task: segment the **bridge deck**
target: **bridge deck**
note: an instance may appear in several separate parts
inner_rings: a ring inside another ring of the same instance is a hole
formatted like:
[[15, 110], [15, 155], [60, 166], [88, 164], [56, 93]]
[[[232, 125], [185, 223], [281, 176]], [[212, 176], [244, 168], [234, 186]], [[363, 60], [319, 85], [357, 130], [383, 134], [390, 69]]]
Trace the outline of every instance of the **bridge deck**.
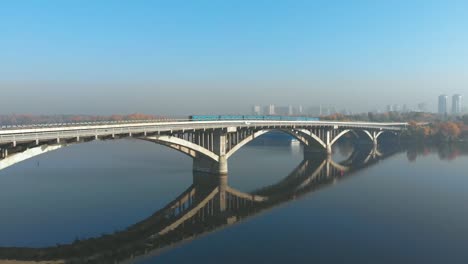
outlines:
[[263, 120], [231, 120], [227, 121], [181, 121], [129, 123], [103, 124], [65, 125], [46, 127], [29, 127], [0, 129], [0, 144], [15, 142], [22, 142], [38, 140], [47, 140], [59, 138], [105, 136], [123, 134], [140, 134], [153, 133], [180, 132], [194, 130], [221, 129], [231, 129], [235, 130], [245, 128], [308, 128], [321, 127], [359, 129], [371, 129], [399, 131], [406, 127], [408, 123], [382, 123], [360, 122], [341, 122], [319, 121], [285, 121]]

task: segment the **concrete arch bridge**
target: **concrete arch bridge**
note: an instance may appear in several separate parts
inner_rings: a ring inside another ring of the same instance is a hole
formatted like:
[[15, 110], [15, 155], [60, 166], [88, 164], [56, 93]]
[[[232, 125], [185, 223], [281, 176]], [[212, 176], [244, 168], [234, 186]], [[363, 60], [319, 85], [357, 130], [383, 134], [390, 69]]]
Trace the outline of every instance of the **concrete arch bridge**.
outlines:
[[196, 171], [217, 174], [228, 174], [228, 159], [241, 148], [256, 138], [271, 131], [279, 131], [291, 135], [303, 144], [305, 154], [310, 153], [320, 152], [330, 155], [332, 151], [332, 145], [345, 135], [351, 133], [375, 146], [379, 144], [379, 137], [386, 132], [397, 136], [407, 127], [407, 123], [338, 122], [326, 121], [297, 121], [263, 120], [228, 120], [224, 121], [192, 121], [170, 122], [149, 122], [98, 124], [68, 125], [41, 127], [36, 126], [6, 129], [0, 129], [0, 170], [32, 157], [73, 144], [81, 143], [95, 140], [104, 140], [131, 137], [152, 142], [163, 145], [181, 152], [193, 158], [193, 170]]

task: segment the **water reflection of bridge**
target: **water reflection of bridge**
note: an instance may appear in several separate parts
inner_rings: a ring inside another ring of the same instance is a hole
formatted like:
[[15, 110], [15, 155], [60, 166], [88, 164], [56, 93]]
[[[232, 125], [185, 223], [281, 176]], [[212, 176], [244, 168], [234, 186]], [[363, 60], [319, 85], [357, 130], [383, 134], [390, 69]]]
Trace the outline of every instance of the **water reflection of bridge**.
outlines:
[[31, 261], [57, 261], [64, 263], [115, 263], [154, 253], [162, 248], [179, 243], [197, 236], [235, 223], [243, 219], [320, 188], [334, 183], [372, 165], [396, 152], [397, 150], [380, 152], [373, 148], [365, 150], [354, 151], [346, 160], [338, 162], [333, 161], [330, 156], [322, 155], [306, 158], [286, 177], [276, 184], [262, 188], [251, 193], [245, 193], [228, 186], [228, 175], [201, 174], [194, 172], [192, 185], [169, 204], [146, 219], [122, 231], [109, 235], [79, 241], [66, 245], [60, 245], [44, 248], [28, 248], [8, 247], [0, 248], [0, 259]]

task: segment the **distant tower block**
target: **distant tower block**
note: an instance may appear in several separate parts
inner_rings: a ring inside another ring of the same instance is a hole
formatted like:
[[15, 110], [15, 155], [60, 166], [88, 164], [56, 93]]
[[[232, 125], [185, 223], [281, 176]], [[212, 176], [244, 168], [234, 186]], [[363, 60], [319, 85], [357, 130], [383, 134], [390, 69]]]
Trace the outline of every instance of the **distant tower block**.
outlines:
[[262, 115], [262, 113], [261, 106], [257, 105], [254, 105], [252, 108], [252, 114], [255, 115]]
[[438, 114], [441, 115], [446, 115], [448, 112], [447, 104], [448, 100], [448, 96], [446, 95], [440, 95], [438, 99]]
[[452, 114], [455, 115], [460, 115], [462, 112], [462, 104], [461, 106], [462, 96], [459, 94], [454, 94], [452, 98]]

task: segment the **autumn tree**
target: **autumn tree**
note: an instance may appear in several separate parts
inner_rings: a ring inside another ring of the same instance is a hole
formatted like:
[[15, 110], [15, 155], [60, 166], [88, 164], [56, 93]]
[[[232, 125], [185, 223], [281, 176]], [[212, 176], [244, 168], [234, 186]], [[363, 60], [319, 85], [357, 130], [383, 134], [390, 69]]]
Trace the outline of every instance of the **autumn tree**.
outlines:
[[440, 124], [440, 132], [443, 136], [448, 137], [449, 140], [451, 140], [455, 139], [459, 137], [461, 133], [461, 129], [459, 125], [459, 124], [452, 122], [445, 122]]

